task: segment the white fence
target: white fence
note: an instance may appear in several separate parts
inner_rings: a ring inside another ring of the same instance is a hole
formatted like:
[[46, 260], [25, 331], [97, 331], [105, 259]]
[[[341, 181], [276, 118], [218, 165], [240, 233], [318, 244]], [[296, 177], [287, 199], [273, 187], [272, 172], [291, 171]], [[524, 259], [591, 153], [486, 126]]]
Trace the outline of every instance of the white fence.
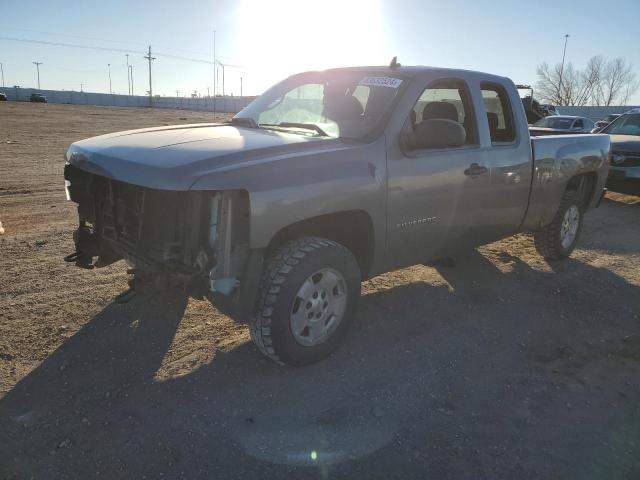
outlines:
[[235, 97], [227, 96], [190, 98], [176, 97], [161, 97], [135, 96], [112, 94], [53, 90], [40, 90], [28, 88], [17, 88], [13, 87], [5, 88], [0, 87], [0, 91], [4, 92], [10, 101], [29, 101], [31, 93], [40, 93], [44, 95], [49, 103], [127, 107], [149, 107], [178, 109], [202, 111], [215, 111], [222, 112], [237, 113], [256, 97]]
[[640, 108], [636, 106], [563, 106], [556, 107], [560, 115], [582, 116], [597, 121], [609, 114], [621, 114], [633, 108]]

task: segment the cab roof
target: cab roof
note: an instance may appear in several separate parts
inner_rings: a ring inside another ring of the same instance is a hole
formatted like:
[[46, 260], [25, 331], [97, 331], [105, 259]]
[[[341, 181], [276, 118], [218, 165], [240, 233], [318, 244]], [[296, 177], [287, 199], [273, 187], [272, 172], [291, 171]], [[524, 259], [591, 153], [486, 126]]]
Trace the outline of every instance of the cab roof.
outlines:
[[428, 66], [416, 66], [400, 66], [396, 67], [386, 66], [363, 66], [334, 68], [323, 70], [326, 72], [360, 72], [367, 75], [396, 76], [404, 78], [411, 78], [424, 77], [430, 74], [436, 74], [440, 76], [454, 77], [464, 79], [469, 79], [490, 81], [507, 82], [512, 83], [510, 78], [478, 71]]

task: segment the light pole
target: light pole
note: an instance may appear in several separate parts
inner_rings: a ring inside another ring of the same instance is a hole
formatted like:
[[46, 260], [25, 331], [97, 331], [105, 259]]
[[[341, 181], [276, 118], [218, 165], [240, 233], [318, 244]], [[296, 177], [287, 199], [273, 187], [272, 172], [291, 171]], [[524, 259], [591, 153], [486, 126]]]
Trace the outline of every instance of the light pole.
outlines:
[[31, 62], [36, 65], [37, 71], [37, 73], [38, 89], [42, 88], [40, 86], [39, 66], [43, 63], [41, 62], [39, 62], [33, 61], [35, 62]]
[[125, 54], [126, 58], [127, 70], [128, 91], [128, 95], [131, 95], [131, 87], [130, 78], [129, 59], [129, 54]]
[[2, 87], [5, 88], [4, 74], [3, 70], [3, 66], [1, 62], [0, 63], [0, 71], [2, 78]]
[[113, 93], [112, 90], [111, 73], [110, 68], [110, 63], [108, 64], [108, 68], [109, 86], [109, 93], [111, 94]]
[[129, 65], [129, 69], [131, 81], [131, 94], [133, 97], [134, 93], [134, 86], [133, 73], [133, 69], [132, 65]]
[[216, 60], [216, 32], [214, 29], [213, 34], [213, 53], [214, 73], [213, 86], [214, 96], [215, 98], [217, 92], [216, 87], [217, 89], [216, 80], [217, 67]]
[[559, 77], [559, 82], [558, 93], [559, 103], [562, 104], [562, 79], [565, 60], [567, 43], [568, 39], [570, 35], [565, 33], [564, 38], [565, 38], [563, 54], [560, 74]]

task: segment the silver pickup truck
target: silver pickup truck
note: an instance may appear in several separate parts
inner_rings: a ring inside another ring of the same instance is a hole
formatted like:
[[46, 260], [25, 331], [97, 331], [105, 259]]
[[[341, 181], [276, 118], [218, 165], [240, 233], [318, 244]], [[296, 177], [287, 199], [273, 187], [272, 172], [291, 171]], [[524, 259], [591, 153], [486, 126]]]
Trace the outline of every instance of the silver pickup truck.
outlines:
[[130, 264], [131, 288], [115, 300], [124, 301], [145, 288], [181, 288], [198, 298], [207, 298], [238, 320], [249, 323], [253, 340], [262, 352], [278, 362], [297, 365], [313, 362], [329, 354], [343, 339], [354, 316], [362, 281], [393, 269], [436, 259], [524, 231], [533, 231], [536, 249], [549, 260], [568, 257], [577, 243], [585, 212], [599, 204], [609, 168], [610, 144], [607, 135], [572, 135], [530, 138], [523, 107], [514, 84], [507, 78], [477, 72], [425, 67], [405, 67], [394, 64], [388, 67], [362, 67], [309, 72], [291, 76], [264, 93], [226, 124], [181, 125], [120, 132], [73, 143], [66, 154], [65, 181], [68, 197], [78, 204], [79, 226], [74, 235], [75, 251], [65, 259], [83, 268], [96, 268], [124, 259]]

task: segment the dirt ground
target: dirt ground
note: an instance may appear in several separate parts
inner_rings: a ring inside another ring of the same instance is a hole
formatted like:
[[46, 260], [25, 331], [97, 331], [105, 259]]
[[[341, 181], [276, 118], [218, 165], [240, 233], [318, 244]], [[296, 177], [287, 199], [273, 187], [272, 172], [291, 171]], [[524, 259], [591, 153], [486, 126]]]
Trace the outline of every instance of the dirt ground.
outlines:
[[61, 261], [71, 250], [76, 210], [64, 197], [62, 171], [64, 151], [72, 141], [107, 132], [155, 125], [213, 121], [211, 113], [2, 102], [0, 106], [0, 219], [6, 231], [0, 238], [0, 479], [127, 478], [222, 478], [512, 479], [638, 479], [640, 470], [640, 197], [609, 193], [600, 208], [587, 216], [580, 247], [568, 261], [548, 264], [535, 253], [530, 236], [519, 235], [455, 258], [455, 265], [418, 266], [386, 274], [365, 283], [359, 314], [343, 347], [328, 359], [306, 368], [284, 368], [265, 359], [250, 342], [247, 329], [219, 313], [209, 303], [175, 297], [138, 297], [124, 306], [111, 301], [127, 287], [124, 264], [87, 272]]

